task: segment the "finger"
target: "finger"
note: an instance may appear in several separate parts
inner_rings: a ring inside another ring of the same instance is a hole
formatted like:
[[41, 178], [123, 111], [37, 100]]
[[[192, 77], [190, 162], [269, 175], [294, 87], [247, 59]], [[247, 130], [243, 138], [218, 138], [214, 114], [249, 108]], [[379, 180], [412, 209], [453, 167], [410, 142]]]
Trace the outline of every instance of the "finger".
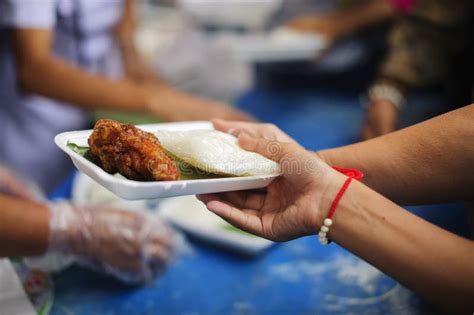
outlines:
[[265, 203], [266, 196], [267, 196], [266, 192], [264, 193], [256, 193], [248, 194], [244, 206], [245, 209], [250, 209], [261, 210], [263, 207]]
[[197, 199], [205, 204], [206, 204], [212, 201], [218, 201], [221, 199], [215, 194], [203, 194], [199, 195], [196, 195], [196, 197]]
[[207, 204], [207, 208], [214, 213], [229, 223], [241, 229], [250, 233], [258, 235], [262, 235], [262, 226], [261, 221], [259, 217], [248, 212], [244, 212], [223, 202], [217, 201], [213, 201]]
[[253, 138], [247, 134], [243, 133], [238, 136], [239, 143], [243, 149], [248, 151], [257, 153], [274, 161], [278, 163], [288, 154], [292, 153], [297, 148], [292, 144], [269, 140], [261, 138]]
[[215, 129], [223, 132], [231, 134], [237, 137], [244, 131], [254, 136], [258, 135], [253, 131], [257, 125], [252, 123], [239, 121], [233, 121], [218, 119], [213, 119], [212, 122]]
[[169, 249], [173, 246], [171, 236], [172, 235], [166, 234], [164, 234], [169, 232], [159, 232], [154, 235], [150, 235], [147, 241], [148, 243], [153, 244], [159, 245]]
[[260, 213], [260, 210], [248, 209], [244, 209], [240, 211], [244, 212], [242, 213], [248, 214], [250, 215], [259, 217]]
[[240, 209], [245, 208], [247, 208], [245, 206], [248, 196], [247, 197], [247, 192], [243, 192], [239, 191], [237, 192], [228, 192], [216, 194], [203, 195], [197, 196], [198, 199], [202, 201], [206, 205], [212, 201], [218, 201], [227, 203], [230, 206], [235, 207]]
[[144, 250], [145, 255], [146, 259], [147, 262], [156, 264], [157, 263], [163, 263], [167, 261], [170, 257], [170, 248], [165, 247], [160, 245], [161, 244], [156, 244], [150, 243], [152, 244], [147, 244]]
[[265, 194], [256, 192], [248, 191], [241, 191], [239, 192], [228, 192], [219, 194], [219, 198], [235, 207], [242, 209], [249, 209], [260, 210], [263, 206], [265, 198]]
[[240, 208], [244, 207], [244, 203], [247, 197], [246, 194], [248, 193], [244, 191], [236, 191], [234, 192], [225, 192], [216, 194], [217, 198], [213, 200], [209, 200], [207, 203], [211, 201], [224, 201], [238, 208]]

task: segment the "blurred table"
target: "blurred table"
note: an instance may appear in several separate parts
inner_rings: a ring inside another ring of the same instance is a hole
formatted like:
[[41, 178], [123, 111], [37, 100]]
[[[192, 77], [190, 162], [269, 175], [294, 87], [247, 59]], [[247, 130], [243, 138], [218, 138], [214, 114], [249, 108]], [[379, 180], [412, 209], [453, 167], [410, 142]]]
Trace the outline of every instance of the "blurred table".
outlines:
[[[112, 279], [78, 268], [71, 268], [55, 276], [55, 301], [52, 314], [180, 314], [185, 315], [266, 314], [430, 314], [434, 311], [413, 293], [386, 275], [357, 258], [335, 244], [325, 247], [320, 246], [316, 237], [309, 237], [276, 245], [259, 257], [244, 257], [229, 253], [198, 242], [193, 242], [194, 253], [177, 261], [162, 277], [147, 287], [127, 287]], [[337, 90], [273, 90], [257, 89], [246, 94], [238, 102], [240, 106], [254, 114], [257, 118], [275, 123], [309, 149], [317, 149], [337, 146], [356, 141], [363, 118], [363, 113], [358, 103], [358, 93], [342, 93]], [[409, 209], [433, 222], [461, 234], [467, 234], [466, 217], [461, 205], [447, 205], [443, 206], [415, 207]], [[411, 113], [427, 113], [433, 111], [433, 100], [419, 98]], [[68, 179], [51, 197], [69, 197], [72, 179]]]

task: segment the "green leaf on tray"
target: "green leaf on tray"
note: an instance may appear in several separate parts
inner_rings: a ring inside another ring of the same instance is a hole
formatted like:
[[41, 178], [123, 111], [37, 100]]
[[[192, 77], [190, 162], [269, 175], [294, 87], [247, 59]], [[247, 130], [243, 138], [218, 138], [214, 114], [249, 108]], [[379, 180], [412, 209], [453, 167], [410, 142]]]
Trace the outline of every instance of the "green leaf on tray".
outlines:
[[80, 155], [84, 157], [88, 154], [89, 150], [89, 147], [78, 146], [77, 144], [72, 143], [68, 142], [67, 146], [72, 150]]
[[223, 176], [205, 172], [186, 163], [180, 160], [173, 157], [171, 157], [176, 163], [180, 173], [180, 179], [183, 180], [187, 180], [204, 179], [221, 178], [225, 176]]
[[[175, 161], [180, 172], [180, 179], [183, 180], [208, 179], [225, 177], [223, 176], [205, 172], [192, 166], [187, 163], [183, 162], [174, 156], [170, 155], [171, 158]], [[90, 155], [89, 147], [81, 146], [74, 143], [68, 142], [67, 146], [76, 153], [82, 156], [92, 162], [94, 162]]]
[[256, 237], [256, 236], [240, 229], [231, 225], [226, 223], [226, 224], [221, 225], [222, 229], [232, 232], [248, 236], [252, 237]]

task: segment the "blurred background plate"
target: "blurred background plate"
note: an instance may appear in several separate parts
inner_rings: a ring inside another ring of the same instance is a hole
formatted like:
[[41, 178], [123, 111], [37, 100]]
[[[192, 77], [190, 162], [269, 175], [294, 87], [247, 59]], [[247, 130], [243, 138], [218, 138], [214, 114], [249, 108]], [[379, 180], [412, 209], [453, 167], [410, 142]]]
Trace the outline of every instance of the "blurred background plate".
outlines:
[[217, 246], [224, 249], [235, 251], [242, 254], [251, 255], [255, 255], [262, 252], [273, 244], [271, 241], [249, 234], [230, 225], [219, 217], [206, 209], [205, 205], [198, 200], [193, 196], [168, 198], [159, 204], [159, 212], [166, 220], [187, 233], [192, 237]]
[[148, 209], [152, 209], [156, 208], [156, 202], [152, 200], [142, 200], [132, 201], [123, 199], [108, 190], [83, 173], [81, 172], [77, 172], [74, 177], [72, 188], [71, 197], [74, 204], [85, 206], [107, 206], [119, 208], [123, 208], [137, 210]]
[[326, 40], [323, 36], [316, 34], [307, 34], [295, 31], [285, 27], [280, 27], [270, 32], [262, 34], [252, 34], [236, 36], [234, 42], [230, 44], [238, 57], [249, 62], [255, 62], [306, 61], [315, 59], [328, 45]]
[[248, 30], [262, 30], [268, 21], [277, 10], [281, 8], [283, 0], [229, 0], [179, 0], [178, 3], [181, 9], [203, 26], [225, 27], [234, 28], [240, 28]]

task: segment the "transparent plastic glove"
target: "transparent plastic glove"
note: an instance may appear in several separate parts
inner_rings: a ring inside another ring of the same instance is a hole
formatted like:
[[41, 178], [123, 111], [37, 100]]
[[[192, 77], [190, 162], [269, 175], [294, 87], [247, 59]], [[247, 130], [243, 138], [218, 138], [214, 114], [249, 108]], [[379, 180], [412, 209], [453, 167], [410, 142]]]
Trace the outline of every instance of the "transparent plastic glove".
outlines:
[[183, 239], [153, 214], [106, 208], [93, 208], [73, 206], [66, 202], [57, 202], [50, 205], [50, 241], [48, 254], [59, 254], [72, 255], [75, 261], [81, 265], [112, 275], [125, 282], [132, 284], [136, 284], [149, 282], [162, 273], [172, 257], [178, 244]]

